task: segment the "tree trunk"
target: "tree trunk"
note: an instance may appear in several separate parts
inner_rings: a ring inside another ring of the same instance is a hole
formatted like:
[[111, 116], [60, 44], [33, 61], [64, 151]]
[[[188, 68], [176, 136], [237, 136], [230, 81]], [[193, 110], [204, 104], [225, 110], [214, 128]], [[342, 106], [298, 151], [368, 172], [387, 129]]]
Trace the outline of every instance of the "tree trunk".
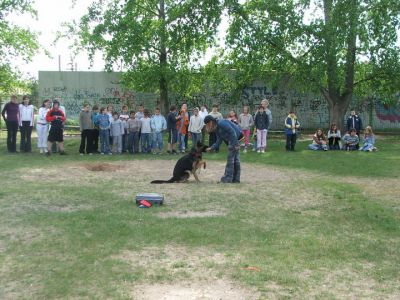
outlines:
[[347, 110], [351, 100], [351, 95], [346, 97], [331, 97], [328, 92], [323, 93], [323, 94], [327, 101], [330, 115], [330, 121], [329, 128], [331, 124], [336, 124], [343, 134], [346, 130], [345, 117], [345, 114]]
[[160, 73], [160, 80], [159, 84], [160, 88], [160, 107], [162, 114], [167, 114], [169, 110], [168, 91], [168, 84], [166, 76], [167, 72], [167, 66], [168, 62], [167, 59], [166, 38], [166, 30], [165, 23], [166, 19], [165, 12], [165, 4], [164, 0], [160, 0], [159, 5], [160, 5], [159, 12], [159, 16], [162, 23], [162, 27], [160, 37], [160, 54], [159, 59], [161, 72]]

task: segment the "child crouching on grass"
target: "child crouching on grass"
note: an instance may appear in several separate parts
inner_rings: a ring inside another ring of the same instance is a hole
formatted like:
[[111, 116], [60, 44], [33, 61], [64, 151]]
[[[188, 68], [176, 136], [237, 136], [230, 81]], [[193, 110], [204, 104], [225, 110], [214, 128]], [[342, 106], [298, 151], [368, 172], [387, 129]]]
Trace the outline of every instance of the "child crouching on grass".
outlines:
[[110, 134], [113, 140], [113, 153], [123, 154], [122, 153], [122, 139], [125, 132], [124, 124], [123, 123], [119, 117], [118, 113], [114, 111], [113, 115], [113, 119], [110, 125]]
[[374, 146], [375, 142], [375, 137], [373, 133], [372, 128], [371, 126], [367, 126], [365, 129], [364, 139], [364, 143], [363, 146], [361, 146], [359, 150], [362, 151], [377, 151], [377, 148]]
[[349, 133], [346, 134], [343, 138], [344, 143], [344, 147], [343, 150], [348, 151], [352, 151], [357, 150], [357, 146], [359, 142], [359, 138], [356, 133], [356, 129], [352, 128]]
[[313, 143], [308, 146], [309, 149], [312, 150], [316, 151], [321, 150], [326, 151], [328, 150], [327, 141], [325, 134], [324, 134], [322, 129], [319, 128], [313, 136]]

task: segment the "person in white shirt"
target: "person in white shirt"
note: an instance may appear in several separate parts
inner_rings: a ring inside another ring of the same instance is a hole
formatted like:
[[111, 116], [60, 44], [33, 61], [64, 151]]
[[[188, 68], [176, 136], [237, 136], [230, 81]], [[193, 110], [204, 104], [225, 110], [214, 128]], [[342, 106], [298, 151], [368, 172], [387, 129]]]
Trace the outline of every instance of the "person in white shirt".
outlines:
[[199, 114], [199, 108], [197, 107], [193, 109], [193, 114], [190, 118], [189, 127], [188, 126], [189, 135], [191, 136], [192, 140], [192, 147], [196, 147], [198, 141], [202, 141], [202, 130], [204, 126], [204, 120]]
[[[200, 110], [199, 114], [202, 119], [204, 120], [205, 117], [209, 114], [207, 108], [207, 106], [206, 105], [202, 105], [200, 109]], [[201, 141], [204, 146], [205, 141], [206, 131], [205, 132], [205, 127], [204, 125], [202, 130]]]
[[34, 106], [29, 103], [30, 101], [29, 97], [25, 95], [23, 98], [23, 103], [19, 105], [19, 124], [21, 136], [20, 148], [20, 152], [31, 152], [31, 135], [34, 123]]
[[36, 129], [38, 137], [37, 145], [39, 149], [40, 153], [45, 153], [48, 151], [47, 148], [47, 139], [49, 126], [46, 120], [46, 116], [49, 109], [51, 103], [49, 99], [47, 99], [43, 101], [42, 105], [39, 109], [37, 120]]

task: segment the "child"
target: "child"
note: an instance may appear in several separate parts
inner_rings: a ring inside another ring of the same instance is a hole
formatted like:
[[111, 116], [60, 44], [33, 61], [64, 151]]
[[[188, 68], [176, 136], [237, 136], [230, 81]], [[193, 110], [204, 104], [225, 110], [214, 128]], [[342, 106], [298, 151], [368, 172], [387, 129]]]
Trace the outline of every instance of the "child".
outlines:
[[158, 154], [162, 154], [163, 148], [163, 137], [162, 132], [167, 129], [167, 124], [165, 118], [160, 113], [160, 108], [157, 107], [155, 110], [155, 114], [152, 116], [151, 121], [151, 127], [153, 135], [153, 154], [157, 154], [157, 148], [159, 149]]
[[177, 122], [181, 117], [176, 115], [178, 114], [176, 112], [176, 108], [173, 104], [170, 108], [170, 111], [167, 117], [167, 121], [168, 139], [168, 151], [166, 151], [170, 154], [177, 154], [176, 150], [175, 149], [175, 145], [177, 142], [178, 133], [177, 130]]
[[247, 153], [247, 148], [249, 144], [250, 130], [254, 123], [253, 118], [251, 114], [249, 114], [249, 108], [248, 106], [244, 106], [243, 109], [243, 113], [239, 115], [239, 126], [242, 128], [242, 132], [244, 136], [245, 141], [244, 142], [244, 148], [243, 153]]
[[34, 123], [34, 108], [30, 101], [29, 97], [25, 95], [23, 98], [23, 103], [19, 105], [19, 125], [21, 137], [20, 148], [20, 152], [31, 152], [31, 135]]
[[47, 143], [48, 125], [46, 120], [46, 116], [49, 109], [50, 103], [50, 101], [51, 100], [47, 99], [43, 101], [42, 105], [39, 109], [37, 120], [37, 122], [36, 129], [38, 137], [38, 147], [40, 151], [40, 153], [47, 153]]
[[330, 129], [328, 132], [328, 136], [329, 150], [340, 150], [340, 145], [339, 143], [341, 139], [341, 134], [339, 129], [338, 131], [336, 124], [332, 124], [330, 127]]
[[130, 118], [127, 122], [128, 140], [128, 149], [129, 153], [133, 154], [134, 153], [139, 153], [139, 134], [141, 126], [141, 121], [137, 119], [136, 119], [134, 110], [133, 112], [132, 110], [130, 113]]
[[[253, 151], [257, 151], [258, 148], [257, 141], [256, 129], [254, 126], [253, 139]], [[254, 120], [256, 115], [258, 112], [259, 111], [258, 107], [258, 105], [255, 109], [253, 116], [253, 120]]]
[[151, 133], [151, 123], [150, 114], [148, 110], [149, 109], [144, 109], [143, 113], [143, 117], [140, 119], [141, 123], [141, 138], [140, 136], [141, 142], [141, 149], [142, 153], [151, 153], [151, 139], [150, 141]]
[[51, 123], [51, 125], [48, 137], [48, 151], [45, 155], [50, 156], [51, 154], [51, 150], [53, 143], [57, 142], [60, 155], [65, 155], [64, 149], [63, 136], [63, 124], [66, 120], [65, 116], [63, 112], [59, 107], [59, 103], [56, 99], [53, 103], [53, 108], [47, 112], [46, 119], [47, 122]]
[[[219, 108], [217, 104], [213, 104], [212, 107], [212, 111], [208, 114], [211, 116], [218, 121], [218, 120], [222, 120], [223, 118], [222, 114], [218, 111]], [[214, 132], [209, 132], [209, 144], [210, 146], [216, 143], [217, 139], [217, 137], [216, 132], [212, 131]], [[214, 152], [218, 153], [219, 151], [219, 146], [216, 147], [218, 148], [215, 148]]]
[[110, 123], [108, 113], [105, 107], [100, 108], [100, 114], [97, 115], [94, 120], [95, 125], [99, 127], [100, 142], [101, 146], [101, 150], [100, 150], [102, 155], [107, 154], [111, 155], [109, 140], [110, 142]]
[[79, 116], [79, 122], [81, 134], [81, 141], [79, 151], [80, 155], [84, 155], [86, 150], [86, 154], [92, 155], [93, 149], [92, 151], [93, 141], [92, 136], [92, 132], [94, 128], [92, 120], [92, 115], [90, 111], [89, 110], [89, 104], [85, 104]]
[[364, 142], [363, 146], [361, 146], [359, 150], [362, 151], [375, 151], [378, 149], [374, 146], [375, 142], [375, 137], [373, 133], [372, 128], [371, 126], [367, 126], [365, 129], [364, 138]]
[[124, 126], [124, 133], [122, 137], [122, 152], [126, 152], [127, 148], [127, 140], [128, 136], [127, 131], [127, 122], [129, 118], [128, 107], [127, 105], [124, 105], [123, 104], [121, 113], [119, 117], [122, 122]]
[[260, 105], [256, 114], [254, 124], [255, 122], [255, 131], [257, 134], [257, 152], [260, 153], [265, 153], [266, 143], [267, 129], [268, 131], [269, 122], [268, 117], [262, 105]]
[[238, 124], [238, 120], [237, 115], [235, 111], [232, 110], [228, 113], [227, 118], [227, 119], [237, 124]]
[[192, 147], [196, 147], [197, 143], [197, 142], [201, 142], [202, 138], [202, 131], [204, 124], [203, 118], [199, 115], [199, 108], [195, 107], [193, 111], [193, 115], [190, 117], [189, 128], [189, 134], [191, 135], [192, 139]]
[[94, 105], [92, 109], [92, 121], [93, 125], [92, 136], [92, 147], [93, 153], [100, 153], [98, 152], [99, 134], [99, 129], [98, 125], [95, 124], [95, 118], [96, 120], [98, 113], [99, 115], [99, 109], [97, 105]]
[[110, 136], [112, 136], [113, 142], [113, 153], [116, 153], [121, 154], [122, 152], [122, 137], [124, 133], [124, 126], [122, 122], [119, 118], [118, 112], [114, 112], [113, 115], [113, 120], [110, 125]]
[[322, 129], [318, 128], [316, 132], [313, 136], [313, 143], [308, 146], [309, 149], [317, 151], [318, 150], [322, 150], [327, 151], [328, 149], [326, 137]]
[[181, 153], [185, 153], [185, 137], [187, 133], [187, 129], [189, 124], [189, 120], [188, 113], [184, 110], [182, 110], [180, 114], [180, 118], [176, 124], [177, 128], [179, 145], [179, 149]]
[[286, 144], [286, 151], [294, 151], [298, 131], [300, 127], [300, 124], [294, 112], [290, 110], [289, 114], [285, 120], [285, 124]]
[[359, 138], [356, 133], [356, 129], [352, 128], [349, 133], [346, 134], [343, 139], [344, 141], [344, 150], [349, 151], [353, 151], [358, 149]]

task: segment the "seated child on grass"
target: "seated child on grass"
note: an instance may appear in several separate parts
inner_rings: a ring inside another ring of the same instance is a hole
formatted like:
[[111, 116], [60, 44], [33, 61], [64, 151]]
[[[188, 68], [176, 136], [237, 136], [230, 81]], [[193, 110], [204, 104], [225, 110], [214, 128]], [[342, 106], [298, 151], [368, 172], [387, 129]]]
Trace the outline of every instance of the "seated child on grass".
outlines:
[[344, 147], [343, 150], [350, 151], [352, 151], [357, 150], [357, 146], [359, 142], [359, 138], [356, 133], [356, 129], [352, 128], [349, 133], [346, 134], [343, 138], [344, 143]]
[[319, 150], [327, 151], [328, 150], [327, 141], [325, 134], [324, 134], [322, 129], [318, 128], [316, 132], [313, 136], [313, 143], [308, 146], [309, 149], [312, 150], [316, 151]]
[[378, 149], [374, 146], [375, 142], [375, 137], [373, 133], [372, 128], [371, 126], [367, 126], [365, 129], [364, 138], [364, 143], [360, 148], [359, 150], [362, 151], [375, 151]]

